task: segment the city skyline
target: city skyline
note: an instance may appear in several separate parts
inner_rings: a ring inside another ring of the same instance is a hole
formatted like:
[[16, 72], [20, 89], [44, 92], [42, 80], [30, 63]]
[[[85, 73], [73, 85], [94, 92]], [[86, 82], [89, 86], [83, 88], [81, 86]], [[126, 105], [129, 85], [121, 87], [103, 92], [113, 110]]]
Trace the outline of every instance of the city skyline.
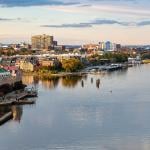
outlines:
[[88, 1], [90, 0], [77, 0], [75, 3], [70, 0], [52, 0], [31, 0], [33, 1], [25, 0], [4, 0], [6, 1], [0, 0], [0, 30], [1, 28], [0, 37], [0, 42], [4, 43], [8, 43], [25, 41], [29, 42], [32, 35], [45, 34], [53, 35], [58, 40], [60, 44], [77, 44], [92, 43], [96, 43], [100, 41], [105, 41], [109, 40], [115, 42], [125, 44], [149, 44], [150, 26], [150, 9], [149, 11], [150, 2], [147, 0], [140, 1], [140, 0], [96, 0]]

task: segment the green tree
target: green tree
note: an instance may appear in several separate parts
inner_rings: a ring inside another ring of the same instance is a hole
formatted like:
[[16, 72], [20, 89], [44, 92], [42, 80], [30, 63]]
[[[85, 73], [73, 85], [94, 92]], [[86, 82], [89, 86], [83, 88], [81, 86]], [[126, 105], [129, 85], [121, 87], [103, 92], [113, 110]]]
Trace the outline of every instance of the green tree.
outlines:
[[150, 59], [150, 52], [143, 54], [142, 57], [143, 61], [145, 59]]

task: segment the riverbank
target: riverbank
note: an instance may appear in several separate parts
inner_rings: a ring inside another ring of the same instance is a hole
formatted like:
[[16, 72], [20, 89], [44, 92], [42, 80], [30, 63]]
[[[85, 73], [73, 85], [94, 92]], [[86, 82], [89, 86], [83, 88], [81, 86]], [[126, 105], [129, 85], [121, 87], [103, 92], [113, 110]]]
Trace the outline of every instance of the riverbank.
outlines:
[[59, 77], [74, 76], [82, 76], [88, 74], [85, 72], [62, 72], [54, 73], [48, 72], [44, 73], [34, 72], [23, 72], [24, 77], [25, 76], [28, 75], [26, 76], [30, 75], [40, 78], [44, 79], [55, 78]]
[[22, 81], [18, 81], [18, 82], [13, 83], [15, 84], [10, 84], [9, 82], [5, 84], [0, 85], [0, 97], [4, 96], [6, 94], [16, 90], [18, 90], [23, 89], [27, 86], [23, 84]]
[[145, 59], [147, 60], [143, 60], [142, 63], [147, 64], [149, 64], [150, 63], [150, 59]]
[[88, 66], [83, 69], [76, 72], [58, 72], [56, 70], [54, 74], [53, 71], [48, 70], [44, 72], [37, 71], [31, 72], [23, 72], [23, 74], [24, 76], [29, 75], [33, 75], [31, 76], [37, 77], [43, 79], [48, 79], [60, 77], [75, 76], [81, 76], [86, 75], [93, 70], [98, 71], [114, 71], [116, 70], [128, 68], [129, 66], [125, 64], [112, 64], [110, 65], [93, 66], [89, 66], [88, 68]]

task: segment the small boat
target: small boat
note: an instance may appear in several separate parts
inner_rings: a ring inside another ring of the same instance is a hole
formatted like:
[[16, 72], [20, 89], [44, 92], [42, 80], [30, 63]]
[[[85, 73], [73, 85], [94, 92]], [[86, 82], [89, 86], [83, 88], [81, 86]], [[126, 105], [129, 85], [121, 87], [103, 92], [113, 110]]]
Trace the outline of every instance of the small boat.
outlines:
[[32, 87], [33, 88], [25, 88], [25, 93], [26, 91], [27, 95], [26, 97], [37, 97], [38, 95], [38, 93], [36, 89]]

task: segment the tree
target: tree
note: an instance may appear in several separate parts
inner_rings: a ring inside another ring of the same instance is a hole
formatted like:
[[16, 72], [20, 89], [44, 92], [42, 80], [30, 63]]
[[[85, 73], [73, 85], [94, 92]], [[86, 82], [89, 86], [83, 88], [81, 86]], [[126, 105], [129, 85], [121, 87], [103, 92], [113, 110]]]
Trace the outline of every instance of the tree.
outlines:
[[102, 60], [107, 60], [104, 62], [108, 62], [109, 64], [109, 62], [114, 63], [121, 63], [129, 61], [128, 60], [128, 54], [120, 53], [116, 52], [118, 53], [114, 53], [107, 52], [107, 53], [102, 54], [104, 55], [97, 55], [89, 56], [91, 57], [87, 59], [89, 60], [91, 64], [96, 65], [103, 63], [102, 62]]
[[150, 59], [150, 52], [146, 53], [142, 55], [142, 59]]
[[73, 58], [69, 59], [65, 60], [67, 59], [62, 60], [62, 68], [67, 72], [74, 72], [80, 70], [83, 66], [83, 65], [80, 60]]

